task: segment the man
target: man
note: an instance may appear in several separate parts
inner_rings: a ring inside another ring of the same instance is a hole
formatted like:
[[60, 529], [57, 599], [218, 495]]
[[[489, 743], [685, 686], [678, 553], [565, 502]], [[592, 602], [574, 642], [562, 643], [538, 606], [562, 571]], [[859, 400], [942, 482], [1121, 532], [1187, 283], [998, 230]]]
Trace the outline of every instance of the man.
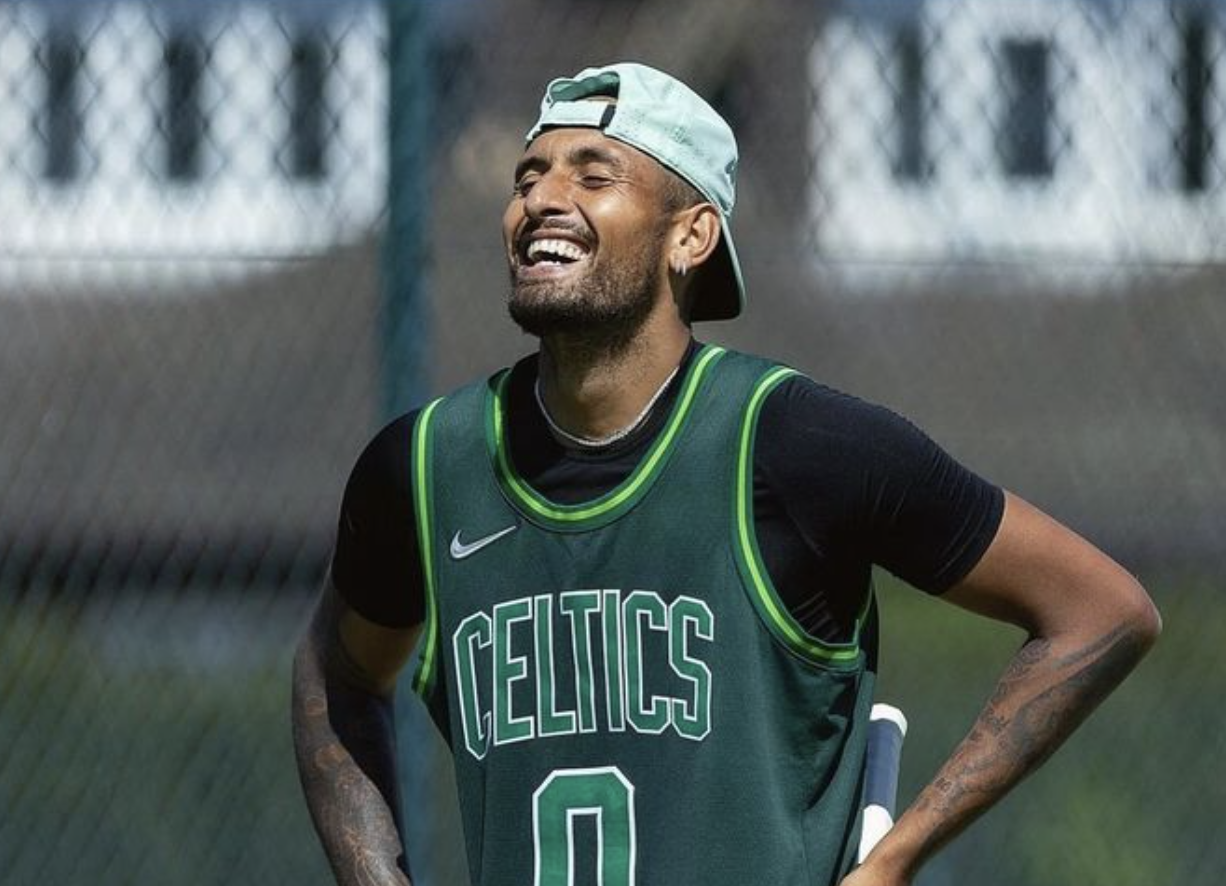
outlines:
[[[690, 323], [739, 314], [745, 294], [729, 230], [737, 147], [727, 123], [685, 85], [651, 68], [623, 63], [551, 83], [517, 171], [504, 222], [512, 318], [541, 341], [538, 355], [392, 423], [366, 448], [347, 486], [331, 580], [295, 661], [294, 722], [301, 777], [317, 828], [339, 883], [406, 883], [408, 870], [398, 834], [389, 696], [398, 672], [418, 641], [423, 649], [415, 684], [454, 751], [470, 870], [477, 884], [906, 884], [934, 852], [1042, 761], [1126, 675], [1157, 637], [1160, 619], [1141, 586], [1105, 555], [1031, 506], [976, 477], [904, 420], [761, 359], [694, 342]], [[869, 571], [875, 562], [956, 605], [1022, 626], [1029, 635], [968, 736], [862, 866], [851, 869], [877, 642]]]

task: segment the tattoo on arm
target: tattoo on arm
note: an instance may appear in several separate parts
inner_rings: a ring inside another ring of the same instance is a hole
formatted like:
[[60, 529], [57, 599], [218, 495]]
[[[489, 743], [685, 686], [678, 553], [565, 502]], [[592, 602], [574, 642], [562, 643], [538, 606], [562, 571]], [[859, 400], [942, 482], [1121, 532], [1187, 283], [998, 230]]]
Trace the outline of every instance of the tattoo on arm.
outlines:
[[339, 886], [374, 886], [378, 884], [406, 884], [408, 869], [400, 835], [394, 756], [394, 730], [391, 700], [350, 686], [339, 676], [347, 666], [324, 605], [296, 657], [293, 680], [293, 731], [300, 778], [314, 823]]
[[1145, 652], [1148, 644], [1123, 625], [1090, 644], [1063, 655], [1054, 654], [1050, 640], [1034, 638], [1027, 642], [1011, 662], [967, 737], [915, 803], [914, 810], [935, 813], [938, 823], [930, 838], [931, 852], [950, 839], [976, 816], [1047, 759], [1069, 735], [1125, 677]]

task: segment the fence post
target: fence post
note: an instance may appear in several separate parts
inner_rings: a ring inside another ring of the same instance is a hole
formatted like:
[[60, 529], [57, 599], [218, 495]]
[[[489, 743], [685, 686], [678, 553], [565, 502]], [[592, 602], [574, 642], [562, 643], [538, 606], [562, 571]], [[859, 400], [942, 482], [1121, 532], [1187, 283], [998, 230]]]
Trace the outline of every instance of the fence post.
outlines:
[[382, 342], [382, 406], [385, 420], [397, 416], [416, 404], [424, 392], [428, 311], [424, 303], [428, 201], [427, 189], [430, 142], [427, 129], [430, 112], [431, 89], [424, 4], [415, 0], [385, 0], [388, 19], [389, 119], [388, 213], [383, 247], [382, 312], [380, 327]]
[[[417, 0], [385, 0], [388, 25], [389, 114], [388, 122], [389, 142], [388, 209], [382, 256], [381, 369], [383, 420], [388, 420], [419, 404], [426, 392], [429, 320], [426, 302], [426, 250], [429, 198], [428, 188], [431, 141], [428, 125], [431, 111], [432, 90], [425, 4]], [[454, 785], [447, 752], [424, 707], [409, 688], [410, 679], [403, 678], [396, 694], [397, 758], [404, 815], [406, 848], [416, 886], [461, 882], [463, 866]], [[416, 656], [405, 670], [410, 675], [416, 664]]]

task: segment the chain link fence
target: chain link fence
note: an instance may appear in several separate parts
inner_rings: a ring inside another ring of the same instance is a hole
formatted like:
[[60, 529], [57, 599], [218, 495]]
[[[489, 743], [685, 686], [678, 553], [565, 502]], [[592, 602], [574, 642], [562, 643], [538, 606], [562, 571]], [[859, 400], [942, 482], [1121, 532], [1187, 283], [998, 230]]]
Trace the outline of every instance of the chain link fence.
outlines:
[[[632, 57], [676, 72], [714, 100], [737, 129], [743, 157], [735, 227], [751, 295], [745, 318], [698, 329], [699, 336], [779, 357], [827, 382], [903, 411], [970, 465], [1077, 527], [1140, 574], [1162, 607], [1168, 627], [1157, 651], [1051, 763], [932, 864], [920, 883], [1218, 883], [1226, 855], [1210, 828], [1226, 811], [1217, 762], [1224, 745], [1221, 592], [1226, 531], [1226, 336], [1223, 46], [1225, 4], [1106, 0], [962, 0], [829, 2], [658, 0], [414, 0], [425, 13], [429, 110], [420, 137], [430, 198], [401, 210], [426, 213], [425, 303], [416, 321], [420, 398], [496, 368], [533, 345], [504, 318], [505, 273], [497, 231], [513, 168], [544, 81], [598, 61]], [[287, 727], [290, 649], [325, 570], [344, 476], [383, 414], [386, 356], [381, 290], [389, 169], [388, 9], [377, 0], [287, 1], [0, 0], [0, 674], [0, 869], [4, 883], [327, 883], [296, 783]], [[901, 793], [911, 797], [965, 729], [1020, 636], [963, 616], [883, 578], [883, 689], [912, 716]], [[425, 886], [465, 882], [452, 834], [431, 841]]]
[[378, 252], [375, 233], [386, 204], [386, 24], [379, 3], [100, 3], [0, 2], [0, 411], [0, 872], [5, 884], [322, 883], [324, 867], [294, 781], [287, 716], [289, 652], [323, 572], [345, 470], [378, 418]]

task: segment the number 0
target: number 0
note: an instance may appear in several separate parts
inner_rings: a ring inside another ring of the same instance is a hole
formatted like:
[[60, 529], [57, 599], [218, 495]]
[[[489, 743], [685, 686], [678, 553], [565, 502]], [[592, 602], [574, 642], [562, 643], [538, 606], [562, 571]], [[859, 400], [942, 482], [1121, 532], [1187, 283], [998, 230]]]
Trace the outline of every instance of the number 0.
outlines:
[[551, 773], [533, 794], [534, 886], [572, 886], [575, 881], [574, 832], [575, 819], [580, 816], [592, 816], [596, 819], [598, 882], [605, 886], [633, 886], [635, 879], [636, 842], [633, 786], [616, 767], [585, 769], [559, 769]]

